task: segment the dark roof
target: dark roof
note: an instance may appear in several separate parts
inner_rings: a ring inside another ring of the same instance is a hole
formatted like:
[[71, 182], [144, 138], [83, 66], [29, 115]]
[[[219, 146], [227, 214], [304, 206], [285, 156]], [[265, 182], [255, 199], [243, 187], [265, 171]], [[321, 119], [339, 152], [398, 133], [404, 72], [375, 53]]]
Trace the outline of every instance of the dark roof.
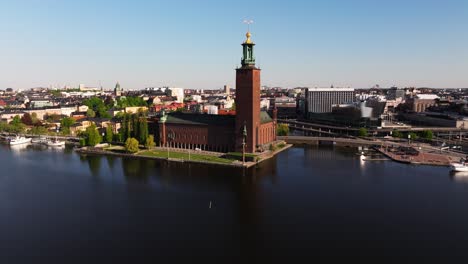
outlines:
[[204, 125], [209, 125], [230, 126], [234, 126], [235, 122], [235, 116], [219, 115], [215, 115], [191, 113], [179, 113], [169, 113], [167, 117], [166, 123], [181, 124]]

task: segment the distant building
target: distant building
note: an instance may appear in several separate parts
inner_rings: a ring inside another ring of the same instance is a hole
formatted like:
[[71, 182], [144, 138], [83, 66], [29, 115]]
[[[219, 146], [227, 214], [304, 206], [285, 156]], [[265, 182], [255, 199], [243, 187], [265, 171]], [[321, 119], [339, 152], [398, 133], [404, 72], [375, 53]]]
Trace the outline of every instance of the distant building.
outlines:
[[176, 97], [177, 99], [175, 100], [179, 103], [183, 103], [185, 95], [184, 93], [184, 89], [182, 88], [169, 88], [167, 89], [168, 93], [167, 95], [172, 97]]
[[333, 105], [348, 103], [353, 102], [355, 98], [355, 92], [354, 88], [306, 88], [306, 109], [307, 113], [331, 113], [332, 111]]
[[114, 95], [117, 97], [121, 97], [122, 95], [122, 89], [119, 82], [117, 82], [114, 89]]
[[404, 89], [398, 89], [397, 87], [393, 87], [389, 89], [387, 93], [387, 99], [390, 100], [396, 100], [400, 98], [404, 98], [406, 93]]
[[428, 107], [435, 106], [436, 104], [436, 99], [440, 99], [437, 95], [431, 94], [419, 94], [415, 96], [415, 97], [408, 100], [407, 101], [408, 104], [410, 109], [414, 112], [425, 112]]
[[283, 96], [284, 97], [278, 97], [274, 99], [274, 106], [276, 109], [278, 118], [297, 118], [297, 105], [296, 98]]

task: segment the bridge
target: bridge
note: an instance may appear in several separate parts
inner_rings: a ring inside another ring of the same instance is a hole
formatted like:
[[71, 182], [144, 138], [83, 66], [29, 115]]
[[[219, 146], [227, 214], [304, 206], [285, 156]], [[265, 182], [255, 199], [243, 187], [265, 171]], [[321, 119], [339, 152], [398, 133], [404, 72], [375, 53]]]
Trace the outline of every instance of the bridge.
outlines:
[[[334, 125], [328, 125], [309, 122], [294, 120], [296, 119], [278, 119], [278, 123], [287, 124], [290, 128], [312, 134], [312, 133], [322, 135], [322, 134], [334, 136], [339, 135], [357, 135], [359, 128]], [[459, 128], [451, 127], [409, 127], [384, 127], [376, 129], [372, 128], [368, 129], [368, 134], [379, 135], [388, 135], [391, 131], [396, 130], [403, 132], [419, 132], [427, 130], [431, 130], [437, 137], [449, 137], [460, 136], [458, 137], [468, 136], [468, 130]]]
[[381, 145], [383, 142], [379, 140], [369, 140], [357, 138], [352, 138], [330, 137], [322, 137], [300, 136], [278, 136], [278, 140], [283, 140], [290, 144], [301, 144], [318, 145], [323, 144], [327, 145], [348, 146], [355, 147], [362, 146], [366, 146]]

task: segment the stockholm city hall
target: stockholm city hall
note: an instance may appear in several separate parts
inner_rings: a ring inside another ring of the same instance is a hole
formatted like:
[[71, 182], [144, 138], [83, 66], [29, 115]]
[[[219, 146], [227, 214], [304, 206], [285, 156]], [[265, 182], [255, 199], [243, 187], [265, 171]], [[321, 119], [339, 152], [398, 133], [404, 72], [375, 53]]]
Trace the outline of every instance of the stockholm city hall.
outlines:
[[261, 70], [255, 66], [254, 45], [251, 39], [251, 33], [247, 31], [246, 40], [242, 43], [243, 51], [243, 56], [241, 62], [241, 67], [236, 69], [236, 115], [218, 115], [183, 113], [173, 113], [163, 114], [157, 123], [155, 134], [160, 146], [166, 147], [186, 149], [199, 149], [208, 151], [225, 152], [232, 152], [230, 151], [253, 153], [268, 149], [268, 145], [276, 141], [276, 110], [273, 111], [273, 118], [265, 111], [260, 110], [260, 90], [261, 84], [260, 80]]

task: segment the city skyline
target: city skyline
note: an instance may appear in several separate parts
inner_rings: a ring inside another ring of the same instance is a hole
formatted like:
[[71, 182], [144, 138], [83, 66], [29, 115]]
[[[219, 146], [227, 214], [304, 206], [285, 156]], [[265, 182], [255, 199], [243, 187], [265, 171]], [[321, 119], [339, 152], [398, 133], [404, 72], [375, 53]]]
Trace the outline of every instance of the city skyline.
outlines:
[[91, 86], [103, 85], [108, 90], [118, 81], [127, 89], [141, 89], [147, 87], [169, 86], [196, 89], [220, 89], [224, 83], [234, 87], [233, 71], [240, 63], [241, 40], [248, 27], [241, 22], [246, 18], [256, 21], [251, 27], [253, 41], [261, 48], [257, 54], [257, 64], [265, 70], [261, 84], [268, 86], [299, 87], [326, 87], [330, 86], [368, 88], [378, 84], [382, 87], [398, 86], [407, 87], [463, 88], [468, 86], [464, 71], [468, 68], [468, 51], [463, 45], [468, 39], [463, 27], [468, 21], [468, 4], [461, 1], [423, 1], [380, 3], [363, 0], [350, 3], [340, 1], [316, 1], [310, 4], [292, 0], [286, 7], [275, 3], [239, 1], [229, 3], [176, 1], [170, 3], [143, 1], [103, 1], [96, 3], [89, 1], [16, 1], [12, 3], [0, 1], [0, 29], [5, 38], [0, 44], [0, 54], [6, 63], [0, 64], [0, 88], [26, 89], [39, 86], [62, 85], [76, 86], [81, 83]]

